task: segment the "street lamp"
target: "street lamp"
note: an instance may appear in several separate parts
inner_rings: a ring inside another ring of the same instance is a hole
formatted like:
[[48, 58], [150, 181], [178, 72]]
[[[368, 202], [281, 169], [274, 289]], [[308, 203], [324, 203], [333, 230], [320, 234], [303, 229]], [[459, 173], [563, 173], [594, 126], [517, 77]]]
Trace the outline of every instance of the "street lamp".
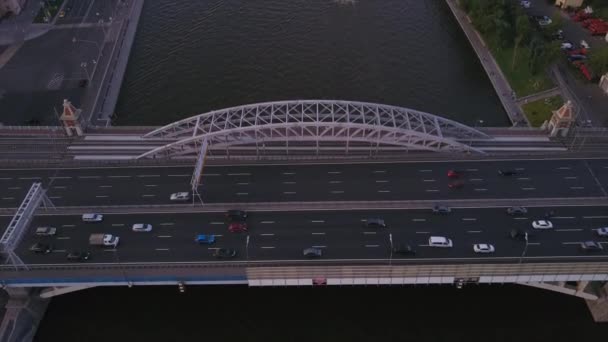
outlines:
[[246, 258], [247, 262], [249, 259], [249, 255], [248, 251], [250, 239], [250, 237], [248, 234], [246, 237]]
[[523, 261], [523, 259], [527, 251], [528, 245], [528, 234], [526, 231], [524, 234], [525, 246], [521, 256], [520, 259], [519, 263], [521, 264]]
[[83, 69], [84, 70], [86, 75], [89, 82], [91, 82], [91, 77], [88, 71], [87, 66], [87, 62], [82, 62], [80, 65]]
[[392, 265], [393, 246], [392, 232], [391, 234], [390, 232], [389, 236], [390, 248], [390, 252], [389, 265]]

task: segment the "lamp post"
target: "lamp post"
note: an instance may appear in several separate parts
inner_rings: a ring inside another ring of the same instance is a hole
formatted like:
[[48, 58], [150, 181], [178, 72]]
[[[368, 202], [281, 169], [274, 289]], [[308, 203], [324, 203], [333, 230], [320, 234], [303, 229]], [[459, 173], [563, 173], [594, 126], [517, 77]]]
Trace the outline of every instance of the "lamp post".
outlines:
[[250, 237], [248, 234], [246, 237], [246, 259], [248, 263], [249, 257], [248, 249], [249, 247]]
[[[474, 128], [475, 130], [478, 126], [479, 125], [483, 125], [484, 121], [482, 120], [476, 120], [475, 125], [474, 123]], [[471, 147], [473, 138], [473, 132], [471, 132], [470, 137], [469, 143], [469, 147]]]
[[524, 234], [525, 244], [525, 246], [521, 256], [520, 259], [519, 263], [521, 264], [523, 262], [523, 258], [524, 258], [527, 251], [528, 245], [528, 234], [526, 231]]
[[389, 265], [392, 265], [393, 246], [393, 242], [392, 233], [389, 234], [390, 250]]
[[91, 82], [91, 77], [88, 71], [87, 66], [88, 65], [87, 62], [82, 62], [80, 65], [83, 70], [84, 70], [86, 75], [89, 82]]

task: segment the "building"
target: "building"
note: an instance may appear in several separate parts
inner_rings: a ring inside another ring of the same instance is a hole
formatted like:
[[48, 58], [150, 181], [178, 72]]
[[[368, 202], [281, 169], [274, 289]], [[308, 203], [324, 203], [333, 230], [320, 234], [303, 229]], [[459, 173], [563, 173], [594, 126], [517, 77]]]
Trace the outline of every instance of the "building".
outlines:
[[556, 6], [558, 6], [562, 8], [569, 8], [567, 7], [574, 8], [578, 8], [582, 6], [583, 2], [583, 0], [556, 0], [555, 2]]
[[0, 17], [4, 17], [6, 15], [18, 15], [22, 10], [25, 6], [25, 1], [27, 0], [0, 0]]

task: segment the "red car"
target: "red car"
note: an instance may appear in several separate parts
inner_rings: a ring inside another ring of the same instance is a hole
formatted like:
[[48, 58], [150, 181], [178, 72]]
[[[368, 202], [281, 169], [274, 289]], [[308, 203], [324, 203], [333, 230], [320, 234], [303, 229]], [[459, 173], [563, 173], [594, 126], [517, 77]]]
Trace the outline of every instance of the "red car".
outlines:
[[452, 182], [448, 184], [448, 187], [452, 189], [462, 188], [464, 186], [464, 182], [460, 181], [455, 181], [457, 182]]
[[460, 173], [454, 170], [449, 170], [447, 173], [447, 177], [452, 178], [458, 178], [460, 177]]
[[245, 232], [249, 229], [247, 229], [247, 224], [243, 222], [232, 222], [228, 227], [229, 232], [234, 233]]

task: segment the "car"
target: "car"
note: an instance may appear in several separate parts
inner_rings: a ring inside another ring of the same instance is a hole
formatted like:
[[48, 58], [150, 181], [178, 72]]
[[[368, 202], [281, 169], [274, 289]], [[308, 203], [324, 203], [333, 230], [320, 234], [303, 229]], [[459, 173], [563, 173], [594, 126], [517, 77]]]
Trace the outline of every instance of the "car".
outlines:
[[508, 215], [516, 216], [517, 215], [524, 215], [528, 213], [527, 208], [519, 206], [515, 206], [511, 207], [508, 207], [506, 211]]
[[132, 231], [137, 232], [148, 232], [152, 231], [152, 224], [138, 223], [137, 224], [133, 224], [132, 229]]
[[170, 195], [170, 200], [173, 201], [186, 201], [190, 200], [191, 197], [189, 192], [178, 192]]
[[483, 244], [475, 244], [473, 245], [473, 249], [475, 253], [479, 253], [486, 254], [493, 253], [495, 252], [495, 248], [493, 245], [489, 244], [481, 243]]
[[559, 29], [561, 30], [557, 30], [556, 32], [551, 35], [551, 39], [556, 40], [562, 40], [564, 39], [563, 30]]
[[453, 170], [449, 170], [447, 173], [447, 177], [450, 178], [459, 178], [461, 175], [461, 173], [457, 171]]
[[537, 220], [532, 222], [532, 227], [535, 229], [549, 229], [553, 228], [553, 223], [552, 225], [551, 221], [545, 220]]
[[233, 221], [245, 221], [247, 218], [248, 217], [248, 213], [246, 211], [240, 210], [230, 210], [226, 212], [226, 217]]
[[414, 256], [416, 255], [416, 251], [408, 244], [397, 244], [393, 247], [392, 252], [395, 254], [406, 256]]
[[603, 251], [603, 247], [599, 242], [593, 241], [583, 241], [585, 242], [581, 242], [580, 247], [581, 250], [587, 252], [596, 252]]
[[447, 214], [451, 213], [451, 208], [447, 206], [443, 205], [435, 205], [432, 209], [433, 213], [436, 214]]
[[560, 48], [563, 50], [571, 50], [575, 47], [574, 46], [571, 42], [563, 42], [562, 44], [561, 42]]
[[504, 169], [506, 170], [498, 170], [499, 175], [504, 176], [512, 176], [517, 174], [517, 171], [508, 169]]
[[608, 227], [597, 228], [596, 231], [597, 235], [603, 237], [608, 237]]
[[235, 249], [223, 248], [219, 248], [214, 251], [213, 256], [220, 259], [226, 259], [235, 257], [237, 255], [237, 251]]
[[590, 45], [584, 40], [581, 40], [580, 43], [580, 47], [584, 49], [590, 49]]
[[464, 182], [462, 181], [456, 181], [448, 184], [448, 187], [451, 189], [459, 189], [463, 187], [464, 186]]
[[550, 17], [546, 16], [542, 16], [538, 18], [537, 17], [537, 22], [539, 26], [547, 26], [552, 24], [552, 20]]
[[528, 241], [529, 237], [530, 239], [530, 235], [527, 231], [519, 229], [512, 229], [509, 235], [511, 239], [523, 241]]
[[82, 221], [85, 222], [102, 222], [103, 220], [103, 215], [101, 214], [92, 213], [82, 214]]
[[379, 218], [367, 218], [365, 222], [365, 227], [370, 228], [385, 228], [387, 227], [385, 222], [383, 219]]
[[31, 251], [37, 254], [46, 254], [52, 252], [53, 248], [53, 246], [52, 245], [39, 242], [37, 243], [36, 243], [30, 247], [30, 251]]
[[65, 10], [64, 12], [63, 10], [59, 12], [59, 18], [64, 18], [66, 13], [65, 14]]
[[247, 223], [243, 222], [232, 222], [228, 227], [229, 232], [233, 233], [246, 232], [248, 229]]
[[55, 227], [51, 227], [43, 226], [44, 227], [40, 227], [36, 228], [35, 234], [41, 236], [52, 236], [56, 234], [56, 229]]
[[531, 2], [529, 1], [524, 0], [520, 1], [520, 6], [527, 9], [530, 8], [531, 8]]
[[67, 259], [70, 261], [86, 261], [90, 259], [91, 254], [92, 253], [88, 252], [73, 251], [68, 254], [67, 255]]
[[204, 234], [200, 234], [195, 237], [195, 242], [199, 243], [200, 244], [211, 244], [215, 243], [215, 236], [213, 235]]
[[322, 251], [320, 248], [310, 247], [312, 248], [307, 248], [303, 250], [303, 256], [307, 258], [318, 258], [322, 256]]
[[430, 237], [429, 238], [429, 246], [434, 247], [439, 247], [446, 248], [453, 247], [453, 245], [452, 240], [446, 237], [440, 236], [432, 236]]

